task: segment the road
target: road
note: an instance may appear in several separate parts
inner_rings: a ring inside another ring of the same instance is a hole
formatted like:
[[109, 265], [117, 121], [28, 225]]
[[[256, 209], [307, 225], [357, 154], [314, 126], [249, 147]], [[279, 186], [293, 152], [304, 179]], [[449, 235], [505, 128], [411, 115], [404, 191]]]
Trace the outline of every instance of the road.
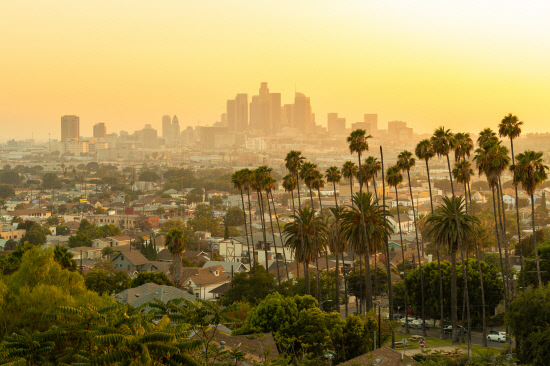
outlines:
[[[477, 332], [473, 331], [471, 336], [472, 344], [481, 346], [483, 337], [482, 332]], [[428, 336], [436, 338], [441, 339], [441, 332], [440, 328], [433, 328], [429, 327], [426, 332]], [[503, 349], [508, 347], [508, 343], [501, 343], [489, 341], [487, 343], [488, 347]], [[354, 303], [349, 303], [348, 308], [348, 314], [353, 315], [357, 311]], [[409, 334], [415, 334], [422, 335], [422, 330], [409, 328]], [[341, 311], [340, 313], [342, 318], [345, 318], [345, 307], [341, 305]], [[450, 334], [445, 334], [443, 340], [450, 340]], [[400, 328], [400, 333], [405, 333], [405, 327]], [[396, 339], [400, 339], [398, 335], [396, 335]], [[511, 344], [515, 347], [515, 341]], [[432, 324], [431, 320], [429, 323]]]

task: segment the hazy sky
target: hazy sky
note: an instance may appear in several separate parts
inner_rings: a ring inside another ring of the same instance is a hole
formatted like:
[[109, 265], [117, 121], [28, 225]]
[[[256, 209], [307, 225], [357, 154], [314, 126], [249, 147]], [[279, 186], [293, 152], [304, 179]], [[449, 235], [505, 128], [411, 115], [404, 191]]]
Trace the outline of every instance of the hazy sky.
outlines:
[[19, 1], [0, 0], [0, 113], [1, 139], [30, 137], [33, 132], [35, 138], [60, 138], [60, 115], [77, 113], [81, 121], [81, 135], [91, 136], [93, 123], [106, 122], [108, 132], [139, 129], [147, 122], [160, 129], [162, 114], [177, 114], [181, 125], [210, 124], [218, 120], [225, 107], [225, 101], [240, 91], [256, 95], [261, 81], [268, 81], [271, 92], [281, 92], [283, 104], [292, 102], [295, 88], [310, 97], [317, 121], [326, 124], [326, 112], [339, 112], [349, 123], [361, 120], [363, 113], [378, 113], [381, 128], [390, 120], [406, 120], [417, 130], [430, 131], [441, 123], [451, 128], [476, 132], [487, 126], [494, 127], [505, 114], [512, 112], [525, 121], [525, 131], [548, 131], [550, 110], [550, 5], [548, 1], [443, 1], [439, 0], [285, 1], [189, 1], [93, 0]]

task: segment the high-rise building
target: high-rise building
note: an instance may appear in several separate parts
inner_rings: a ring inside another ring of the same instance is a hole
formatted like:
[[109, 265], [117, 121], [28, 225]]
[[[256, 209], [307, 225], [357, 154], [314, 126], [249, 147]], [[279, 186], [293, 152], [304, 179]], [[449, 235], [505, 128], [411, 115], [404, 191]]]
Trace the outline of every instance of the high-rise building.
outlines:
[[227, 100], [226, 110], [227, 118], [227, 126], [231, 132], [236, 130], [236, 109], [235, 104], [236, 106], [236, 102], [233, 98], [233, 100]]
[[153, 129], [151, 125], [147, 123], [143, 129], [139, 131], [135, 131], [138, 136], [140, 141], [145, 148], [153, 148], [157, 147], [158, 143], [157, 134], [157, 130]]
[[168, 115], [164, 115], [162, 118], [162, 136], [165, 140], [166, 141], [168, 140], [172, 132], [171, 125], [171, 117]]
[[413, 137], [413, 129], [408, 127], [407, 126], [406, 122], [400, 121], [389, 121], [388, 124], [388, 136], [389, 136], [398, 140], [402, 140], [403, 141], [409, 139]]
[[75, 115], [65, 115], [61, 117], [61, 141], [78, 141], [80, 137], [79, 124], [79, 117]]
[[370, 123], [364, 122], [355, 122], [357, 123], [352, 123], [351, 128], [353, 132], [353, 130], [362, 129], [366, 131], [366, 135], [371, 135], [372, 133], [371, 127], [372, 127]]
[[98, 123], [94, 125], [93, 130], [93, 137], [96, 138], [105, 138], [106, 136], [106, 127], [105, 123]]
[[262, 82], [259, 91], [259, 95], [253, 96], [250, 105], [250, 127], [252, 130], [259, 131], [266, 133], [275, 133], [281, 129], [281, 97], [280, 93], [270, 93], [266, 82]]
[[178, 140], [179, 138], [180, 131], [180, 127], [178, 119], [176, 115], [174, 115], [172, 121], [172, 137], [174, 141]]
[[307, 97], [302, 93], [297, 92], [295, 95], [294, 111], [292, 127], [297, 128], [300, 132], [305, 133], [313, 133], [313, 123], [311, 106], [309, 97]]
[[235, 132], [243, 132], [248, 129], [248, 95], [245, 93], [241, 93], [236, 95], [235, 102], [235, 128], [236, 128]]
[[376, 134], [378, 131], [378, 115], [376, 114], [364, 114], [364, 122], [369, 123], [370, 125], [371, 134]]
[[335, 135], [345, 135], [346, 133], [346, 119], [344, 118], [340, 118], [338, 117], [338, 113], [328, 113], [327, 116], [327, 131], [332, 134]]

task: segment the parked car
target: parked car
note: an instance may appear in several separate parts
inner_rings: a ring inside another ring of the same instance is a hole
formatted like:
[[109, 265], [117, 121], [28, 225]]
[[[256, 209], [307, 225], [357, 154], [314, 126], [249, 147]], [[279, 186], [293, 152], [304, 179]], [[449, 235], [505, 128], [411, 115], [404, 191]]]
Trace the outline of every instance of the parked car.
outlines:
[[504, 332], [499, 331], [495, 330], [492, 330], [487, 337], [488, 341], [493, 341], [501, 343], [506, 342], [506, 333]]
[[[453, 329], [451, 325], [447, 325], [449, 326], [444, 326], [443, 330], [444, 332], [444, 334], [452, 334], [452, 331]], [[457, 329], [457, 331], [459, 335], [462, 334], [463, 330], [465, 332], [468, 332], [461, 327], [463, 326], [458, 326]]]

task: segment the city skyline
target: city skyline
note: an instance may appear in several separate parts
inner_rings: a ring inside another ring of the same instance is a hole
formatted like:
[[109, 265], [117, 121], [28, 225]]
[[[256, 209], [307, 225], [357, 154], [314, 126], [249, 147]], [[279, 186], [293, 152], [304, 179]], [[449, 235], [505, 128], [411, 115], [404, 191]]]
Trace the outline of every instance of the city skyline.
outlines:
[[545, 14], [549, 13], [550, 5], [537, 1], [529, 2], [503, 1], [494, 6], [471, 1], [453, 5], [424, 0], [417, 2], [354, 2], [254, 3], [240, 0], [231, 5], [220, 2], [209, 4], [168, 1], [159, 6], [151, 4], [61, 1], [54, 7], [35, 1], [29, 6], [16, 2], [3, 2], [0, 7], [5, 19], [0, 26], [2, 33], [11, 35], [3, 41], [3, 56], [0, 60], [0, 101], [0, 121], [5, 128], [4, 136], [23, 140], [32, 134], [38, 140], [57, 135], [59, 116], [69, 114], [81, 116], [83, 135], [92, 135], [92, 125], [107, 122], [110, 131], [133, 130], [149, 123], [160, 131], [159, 116], [169, 113], [178, 115], [182, 129], [191, 124], [212, 125], [226, 108], [226, 101], [239, 93], [255, 96], [260, 82], [268, 80], [270, 89], [281, 94], [281, 105], [292, 103], [296, 90], [310, 98], [319, 124], [326, 125], [326, 114], [333, 112], [350, 122], [361, 121], [364, 113], [378, 113], [382, 129], [387, 121], [404, 120], [420, 132], [429, 132], [439, 125], [473, 132], [499, 121], [503, 114], [512, 112], [528, 123], [525, 132], [548, 131], [546, 120], [550, 112], [546, 101], [550, 95], [550, 42], [546, 36], [550, 30]]

